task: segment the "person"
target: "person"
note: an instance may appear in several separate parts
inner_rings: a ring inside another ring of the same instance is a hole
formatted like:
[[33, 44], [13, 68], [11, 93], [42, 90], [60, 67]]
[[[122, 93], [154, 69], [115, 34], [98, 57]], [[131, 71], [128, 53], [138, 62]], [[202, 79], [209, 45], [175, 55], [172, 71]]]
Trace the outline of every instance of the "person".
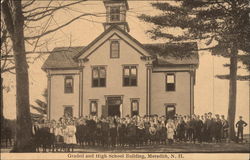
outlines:
[[5, 134], [4, 132], [5, 136], [6, 148], [8, 145], [8, 141], [11, 147], [12, 145], [12, 139], [11, 141], [12, 137], [12, 131], [10, 127], [8, 126], [6, 126], [4, 130]]
[[136, 141], [135, 143], [136, 139], [136, 128], [135, 121], [133, 120], [131, 120], [129, 124], [128, 122], [127, 130], [128, 136], [129, 145], [132, 146], [136, 147]]
[[114, 119], [111, 119], [109, 123], [109, 130], [110, 134], [109, 132], [110, 140], [110, 147], [115, 147], [116, 143], [117, 133], [117, 128], [115, 124]]
[[150, 134], [149, 130], [150, 126], [149, 117], [148, 115], [144, 117], [144, 126], [145, 130], [144, 141], [145, 145], [148, 145], [148, 143], [150, 140]]
[[202, 132], [203, 124], [202, 120], [201, 120], [199, 115], [197, 115], [196, 118], [195, 133], [197, 139], [199, 143], [202, 143]]
[[192, 115], [189, 123], [190, 123], [189, 131], [190, 141], [191, 143], [193, 141], [195, 144], [196, 134], [195, 130], [196, 124], [196, 116], [194, 115]]
[[207, 118], [204, 119], [206, 119], [205, 123], [206, 129], [205, 128], [206, 134], [206, 138], [207, 136], [206, 141], [210, 143], [212, 142], [212, 135], [213, 137], [212, 131], [213, 125], [212, 114], [210, 111], [207, 115]]
[[90, 115], [88, 120], [86, 121], [87, 131], [88, 129], [87, 135], [87, 139], [88, 145], [95, 145], [95, 136], [96, 126], [96, 122], [94, 120], [92, 115]]
[[137, 127], [137, 131], [136, 134], [137, 132], [138, 145], [141, 146], [143, 144], [145, 132], [144, 122], [142, 118], [140, 116], [138, 119]]
[[68, 122], [68, 124], [66, 128], [66, 132], [67, 136], [66, 143], [68, 146], [68, 150], [69, 152], [71, 147], [72, 151], [73, 153], [74, 146], [77, 142], [76, 141], [76, 134], [75, 136], [76, 132], [76, 128], [74, 124], [74, 121], [72, 120]]
[[100, 119], [98, 117], [96, 124], [96, 143], [97, 145], [101, 145], [102, 139], [102, 135], [101, 126], [102, 124], [100, 123], [102, 123]]
[[215, 136], [216, 142], [221, 142], [221, 137], [222, 123], [220, 119], [220, 117], [217, 113], [216, 115], [215, 124], [216, 125], [215, 130]]
[[109, 125], [108, 121], [104, 118], [102, 119], [101, 128], [102, 138], [101, 143], [103, 147], [107, 146], [108, 148], [109, 144], [109, 140], [108, 142], [109, 138], [108, 140], [109, 136]]
[[172, 119], [168, 119], [168, 121], [166, 125], [167, 133], [167, 137], [169, 144], [173, 144], [174, 138], [175, 124], [174, 124]]
[[161, 117], [161, 120], [159, 124], [161, 125], [160, 138], [160, 143], [162, 144], [166, 144], [166, 138], [167, 134], [165, 121], [165, 117]]
[[236, 124], [237, 130], [237, 140], [241, 140], [239, 141], [243, 142], [243, 130], [245, 126], [246, 128], [247, 124], [246, 122], [242, 120], [242, 115], [241, 117], [240, 115], [239, 120]]
[[224, 115], [221, 115], [222, 129], [222, 134], [221, 132], [222, 138], [223, 139], [227, 139], [228, 137], [228, 132], [229, 126], [228, 122], [225, 118]]
[[156, 131], [157, 133], [156, 127], [153, 121], [150, 121], [149, 133], [150, 135], [150, 144], [151, 144], [155, 143], [156, 137]]
[[37, 133], [39, 129], [39, 127], [38, 122], [34, 122], [34, 124], [32, 126], [32, 136], [35, 136]]
[[126, 131], [125, 118], [124, 118], [120, 119], [120, 120], [117, 127], [118, 129], [118, 142], [120, 146], [124, 146], [125, 144], [125, 139]]

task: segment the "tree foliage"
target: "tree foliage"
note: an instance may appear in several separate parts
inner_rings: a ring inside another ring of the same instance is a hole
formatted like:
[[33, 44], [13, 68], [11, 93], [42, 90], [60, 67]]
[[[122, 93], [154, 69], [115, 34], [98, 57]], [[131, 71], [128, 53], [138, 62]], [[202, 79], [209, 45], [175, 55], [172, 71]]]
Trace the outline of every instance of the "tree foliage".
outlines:
[[[227, 65], [230, 71], [229, 75], [219, 75], [218, 78], [225, 79], [229, 79], [229, 105], [228, 109], [229, 135], [231, 140], [235, 140], [235, 132], [234, 127], [236, 108], [237, 82], [237, 78], [241, 80], [250, 80], [249, 75], [237, 77], [237, 64], [240, 59], [249, 71], [250, 41], [250, 22], [249, 18], [250, 8], [249, 0], [175, 0], [173, 1], [163, 1], [151, 3], [153, 7], [161, 12], [159, 15], [149, 15], [143, 14], [139, 16], [140, 19], [146, 22], [153, 24], [153, 28], [147, 31], [151, 36], [154, 39], [160, 38], [172, 41], [198, 41], [207, 47], [202, 49], [209, 49], [213, 55], [222, 56], [230, 59], [230, 63]], [[182, 34], [177, 34], [169, 31], [170, 28], [177, 28], [182, 30]], [[242, 51], [244, 55], [238, 53]]]
[[33, 121], [40, 121], [42, 119], [46, 118], [47, 116], [48, 103], [47, 98], [47, 89], [45, 89], [43, 93], [43, 98], [44, 96], [45, 102], [44, 100], [36, 99], [35, 101], [36, 105], [30, 105], [32, 109], [33, 109], [38, 113], [31, 112], [31, 117]]
[[[214, 45], [207, 48], [212, 51], [213, 55], [217, 55], [225, 57], [230, 57], [231, 53], [230, 51], [232, 43], [238, 48], [236, 49], [249, 53], [244, 56], [240, 56], [239, 60], [242, 60], [249, 70], [249, 66], [250, 38], [250, 26], [249, 15], [250, 9], [248, 0], [174, 0], [176, 1], [160, 2], [155, 2], [151, 3], [154, 8], [161, 11], [161, 13], [153, 16], [144, 14], [140, 15], [139, 18], [144, 21], [154, 24], [153, 28], [147, 31], [153, 39], [163, 38], [172, 41], [196, 41], [196, 40], [204, 42], [207, 46]], [[178, 28], [183, 30], [183, 34], [177, 35], [167, 31], [171, 28]]]

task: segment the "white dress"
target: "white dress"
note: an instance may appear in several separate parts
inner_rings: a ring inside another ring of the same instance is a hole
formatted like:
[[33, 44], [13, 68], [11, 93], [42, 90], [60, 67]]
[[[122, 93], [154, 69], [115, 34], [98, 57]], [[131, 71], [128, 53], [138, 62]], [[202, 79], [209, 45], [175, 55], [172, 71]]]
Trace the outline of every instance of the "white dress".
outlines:
[[175, 124], [173, 122], [169, 122], [166, 124], [167, 132], [167, 139], [174, 139], [174, 138]]
[[67, 137], [66, 135], [67, 139], [66, 137], [65, 142], [67, 144], [76, 144], [77, 143], [76, 140], [76, 136], [75, 135], [76, 131], [76, 127], [73, 125], [69, 125], [68, 127], [67, 125], [66, 132]]

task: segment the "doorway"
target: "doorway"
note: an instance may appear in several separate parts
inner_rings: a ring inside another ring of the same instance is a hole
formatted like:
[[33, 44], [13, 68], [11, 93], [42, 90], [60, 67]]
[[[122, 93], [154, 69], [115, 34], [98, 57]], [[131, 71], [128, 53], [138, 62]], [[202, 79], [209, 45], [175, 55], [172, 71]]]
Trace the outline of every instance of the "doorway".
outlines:
[[167, 119], [173, 119], [176, 113], [176, 109], [174, 104], [169, 104], [165, 105], [165, 110], [166, 108], [165, 112]]
[[108, 116], [116, 116], [120, 117], [121, 115], [120, 107], [122, 103], [122, 101], [121, 97], [108, 97], [107, 100]]

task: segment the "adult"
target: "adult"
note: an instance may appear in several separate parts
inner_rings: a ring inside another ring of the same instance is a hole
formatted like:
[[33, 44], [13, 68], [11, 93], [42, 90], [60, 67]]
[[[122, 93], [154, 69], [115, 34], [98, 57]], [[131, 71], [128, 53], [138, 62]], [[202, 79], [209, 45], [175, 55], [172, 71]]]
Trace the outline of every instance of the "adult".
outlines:
[[228, 132], [229, 126], [228, 122], [225, 118], [224, 115], [221, 115], [222, 128], [221, 132], [223, 133], [221, 133], [222, 139], [227, 139], [228, 137]]
[[239, 120], [236, 124], [237, 132], [237, 141], [239, 141], [243, 142], [243, 131], [244, 127], [248, 126], [247, 125], [247, 123], [246, 122], [242, 120], [242, 115], [241, 117], [240, 115]]

